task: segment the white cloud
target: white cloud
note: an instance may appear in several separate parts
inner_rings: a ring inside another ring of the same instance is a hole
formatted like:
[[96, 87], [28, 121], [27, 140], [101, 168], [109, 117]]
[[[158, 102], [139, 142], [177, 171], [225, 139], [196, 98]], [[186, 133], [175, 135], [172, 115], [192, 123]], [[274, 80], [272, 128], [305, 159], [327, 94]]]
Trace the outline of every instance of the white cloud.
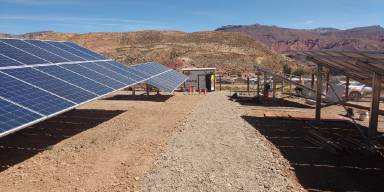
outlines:
[[25, 21], [33, 23], [34, 22], [43, 22], [43, 26], [45, 26], [50, 29], [55, 26], [62, 26], [73, 28], [75, 28], [79, 31], [88, 31], [86, 32], [105, 30], [109, 31], [111, 30], [115, 31], [128, 30], [133, 30], [156, 29], [165, 29], [170, 24], [166, 23], [154, 22], [149, 21], [128, 19], [114, 18], [109, 18], [87, 17], [70, 17], [48, 16], [38, 16], [16, 15], [0, 15], [0, 23], [3, 21], [13, 21], [11, 22]]
[[306, 25], [310, 25], [314, 23], [314, 21], [312, 20], [308, 20], [303, 23]]
[[68, 17], [48, 16], [26, 16], [20, 15], [22, 16], [16, 15], [0, 15], [0, 20], [14, 20], [35, 21], [43, 21], [64, 22], [89, 22], [110, 23], [152, 23], [148, 21], [138, 20], [127, 19], [111, 18], [107, 18], [87, 17]]

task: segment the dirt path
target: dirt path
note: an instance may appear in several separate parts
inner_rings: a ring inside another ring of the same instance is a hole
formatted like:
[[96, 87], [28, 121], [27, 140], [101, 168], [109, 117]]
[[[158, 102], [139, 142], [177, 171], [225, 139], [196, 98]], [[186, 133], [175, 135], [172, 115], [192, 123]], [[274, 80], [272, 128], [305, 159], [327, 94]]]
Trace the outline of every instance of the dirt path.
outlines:
[[183, 129], [176, 135], [158, 161], [155, 162], [156, 166], [153, 171], [144, 178], [141, 182], [141, 191], [180, 191], [184, 192], [191, 191], [297, 191], [302, 190], [300, 186], [292, 175], [288, 164], [271, 144], [240, 116], [245, 112], [237, 108], [235, 103], [228, 101], [223, 93], [212, 93], [204, 99], [185, 125]]
[[123, 92], [110, 99], [100, 100], [85, 105], [78, 109], [59, 116], [0, 140], [0, 192], [27, 191], [88, 191], [136, 191], [140, 178], [151, 169], [156, 158], [178, 128], [179, 124], [185, 121], [186, 117], [195, 107], [200, 100], [201, 96], [187, 96], [180, 94], [160, 102], [146, 101], [147, 97], [142, 98], [136, 96], [134, 101]]

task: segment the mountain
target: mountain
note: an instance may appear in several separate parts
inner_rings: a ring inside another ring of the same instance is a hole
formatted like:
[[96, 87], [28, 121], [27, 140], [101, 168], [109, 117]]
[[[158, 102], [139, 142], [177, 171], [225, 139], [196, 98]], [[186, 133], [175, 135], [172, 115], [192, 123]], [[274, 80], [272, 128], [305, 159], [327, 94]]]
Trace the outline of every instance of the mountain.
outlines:
[[[263, 44], [247, 36], [240, 33], [216, 32], [202, 32], [188, 33], [173, 31], [142, 31], [140, 32], [112, 33], [105, 32], [81, 34], [75, 33], [65, 33], [43, 32], [25, 34], [16, 37], [23, 38], [72, 41], [110, 57], [127, 64], [133, 64], [151, 61], [157, 61], [174, 68], [188, 67], [193, 66], [200, 67], [221, 66], [224, 71], [242, 72], [249, 64], [261, 63], [262, 65], [277, 69], [281, 69], [284, 63], [291, 62], [286, 58], [273, 52]], [[290, 66], [296, 66], [293, 62]]]
[[384, 29], [380, 26], [374, 26], [362, 27], [344, 30], [341, 30], [333, 28], [319, 28], [310, 30], [298, 29], [283, 28], [275, 26], [270, 26], [255, 24], [257, 25], [231, 25], [222, 27], [215, 30], [215, 31], [226, 32], [239, 32], [247, 35], [265, 44], [275, 52], [280, 53], [284, 53], [293, 51], [324, 50], [380, 50], [384, 49]]

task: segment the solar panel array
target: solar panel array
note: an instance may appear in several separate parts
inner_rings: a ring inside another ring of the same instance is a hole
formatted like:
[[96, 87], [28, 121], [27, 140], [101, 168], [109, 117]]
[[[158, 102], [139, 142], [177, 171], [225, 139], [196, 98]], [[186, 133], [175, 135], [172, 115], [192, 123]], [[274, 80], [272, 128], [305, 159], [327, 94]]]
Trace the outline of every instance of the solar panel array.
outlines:
[[160, 90], [171, 93], [181, 84], [187, 79], [187, 77], [158, 63], [148, 63], [137, 65], [130, 67], [123, 65], [73, 43], [68, 42], [10, 39], [0, 39], [0, 137], [7, 135], [28, 126], [74, 108], [82, 104], [104, 96], [112, 92], [140, 83], [145, 82], [159, 88]]

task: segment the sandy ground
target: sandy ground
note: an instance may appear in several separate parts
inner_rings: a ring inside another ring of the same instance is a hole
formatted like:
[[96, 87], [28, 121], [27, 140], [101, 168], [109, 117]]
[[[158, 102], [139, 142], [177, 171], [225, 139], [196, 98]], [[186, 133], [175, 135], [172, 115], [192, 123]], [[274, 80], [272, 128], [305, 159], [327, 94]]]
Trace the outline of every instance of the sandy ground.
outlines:
[[[318, 191], [376, 191], [383, 188], [384, 166], [383, 157], [362, 148], [353, 149], [337, 154], [330, 153], [329, 150], [312, 144], [306, 139], [313, 128], [308, 126], [308, 122], [266, 118], [262, 115], [266, 112], [275, 110], [312, 115], [314, 110], [294, 99], [289, 99], [282, 102], [273, 102], [274, 106], [266, 105], [241, 104], [227, 100], [226, 92], [211, 93], [207, 96], [189, 96], [181, 94], [158, 97], [127, 96], [123, 91], [107, 98], [93, 102], [4, 138], [0, 139], [0, 191], [143, 191], [303, 191], [304, 189]], [[334, 141], [343, 142], [341, 135], [348, 137], [358, 135], [349, 122], [344, 124], [327, 122], [315, 127], [322, 133]], [[340, 105], [323, 109], [323, 114], [340, 114], [344, 113]]]
[[[82, 106], [78, 109], [59, 116], [0, 140], [1, 171], [0, 176], [0, 191], [84, 191], [137, 191], [138, 183], [142, 176], [150, 170], [156, 157], [160, 154], [169, 139], [201, 99], [201, 96], [187, 96], [180, 94], [169, 98], [165, 97], [157, 98], [158, 102], [153, 102], [151, 98], [135, 97], [136, 101], [120, 92], [111, 99], [99, 100]], [[140, 101], [147, 99], [151, 101]]]
[[277, 149], [249, 124], [241, 117], [246, 112], [237, 108], [237, 104], [228, 100], [224, 93], [217, 92], [211, 94], [203, 100], [185, 125], [181, 132], [177, 133], [157, 162], [154, 170], [149, 173], [141, 182], [142, 191], [262, 191], [298, 191], [302, 190], [291, 170], [289, 164], [280, 154]]

